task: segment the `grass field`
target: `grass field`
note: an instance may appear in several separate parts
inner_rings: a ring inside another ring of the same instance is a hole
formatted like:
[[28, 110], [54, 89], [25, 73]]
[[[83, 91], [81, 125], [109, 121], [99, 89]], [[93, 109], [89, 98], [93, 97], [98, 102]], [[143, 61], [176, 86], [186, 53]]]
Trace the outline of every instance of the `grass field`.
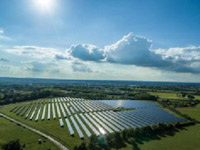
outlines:
[[[177, 95], [177, 93], [173, 92], [148, 92], [152, 95], [157, 96], [160, 98], [175, 99], [189, 100], [188, 99], [187, 97], [184, 98]], [[200, 100], [200, 96], [194, 95], [195, 97], [195, 99]]]
[[[16, 124], [5, 119], [1, 117], [0, 118], [0, 150], [3, 144], [7, 143], [8, 141], [13, 140], [20, 139], [20, 143], [23, 144], [25, 144], [25, 150], [31, 150], [46, 149], [50, 148], [53, 150], [58, 150], [58, 148], [51, 143], [40, 136]], [[41, 139], [46, 141], [41, 144], [38, 144], [38, 139]]]
[[[51, 119], [50, 121], [46, 119], [43, 121], [41, 121], [41, 119], [37, 122], [34, 121], [35, 116], [31, 122], [29, 119], [24, 119], [24, 117], [18, 116], [14, 113], [10, 112], [10, 110], [16, 106], [24, 105], [29, 103], [31, 102], [24, 102], [22, 103], [18, 103], [14, 104], [6, 105], [2, 107], [1, 107], [0, 111], [22, 122], [39, 130], [50, 135], [59, 141], [68, 148], [71, 149], [73, 149], [75, 145], [79, 145], [82, 141], [79, 137], [76, 131], [77, 130], [73, 130], [75, 131], [75, 136], [73, 137], [70, 136], [68, 129], [66, 125], [65, 123], [64, 127], [60, 127], [58, 118], [54, 120], [55, 119]], [[44, 116], [47, 116], [48, 111], [46, 111], [46, 115]], [[42, 112], [40, 115], [40, 119], [42, 114]], [[42, 100], [38, 100], [36, 101], [40, 101]], [[51, 116], [52, 118], [52, 113]], [[34, 102], [36, 102], [35, 100]], [[85, 136], [86, 138], [86, 135]]]

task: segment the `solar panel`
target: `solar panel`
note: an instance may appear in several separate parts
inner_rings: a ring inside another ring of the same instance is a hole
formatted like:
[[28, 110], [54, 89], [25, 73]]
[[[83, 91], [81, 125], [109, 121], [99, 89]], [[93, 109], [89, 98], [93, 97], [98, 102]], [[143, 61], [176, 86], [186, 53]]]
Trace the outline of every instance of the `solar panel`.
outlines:
[[57, 102], [56, 104], [55, 102], [57, 111], [58, 117], [59, 118], [61, 118], [61, 115], [60, 110]]
[[22, 107], [17, 114], [17, 115], [21, 115], [20, 114], [24, 109], [26, 106], [27, 105], [23, 106]]
[[132, 108], [143, 108], [154, 107], [158, 106], [155, 104], [157, 103], [144, 101], [132, 100], [102, 100], [101, 102], [105, 103], [113, 107], [117, 108], [117, 107]]
[[60, 127], [61, 127], [65, 126], [64, 125], [62, 118], [59, 119]]
[[28, 110], [30, 106], [31, 105], [27, 105], [22, 114], [20, 115], [23, 116], [24, 116], [24, 115]]
[[32, 110], [34, 106], [34, 104], [33, 104], [28, 112], [25, 117], [25, 119], [27, 119]]
[[111, 115], [111, 111], [106, 112], [109, 114], [107, 115], [110, 115], [120, 121], [124, 123], [122, 124], [126, 129], [132, 127], [134, 127], [133, 124], [130, 123], [129, 120], [128, 120], [125, 118], [120, 117], [115, 114], [116, 115], [112, 114]]
[[52, 103], [52, 108], [53, 112], [52, 110], [53, 114], [53, 119], [56, 119], [55, 107], [55, 103], [53, 101]]
[[92, 109], [87, 105], [85, 101], [84, 101], [81, 103], [84, 108], [85, 108], [86, 112], [92, 111]]
[[89, 113], [89, 115], [93, 117], [102, 127], [110, 133], [113, 133], [113, 130], [111, 129], [104, 123], [97, 118], [96, 115], [92, 114], [94, 113]]
[[51, 114], [51, 103], [48, 103], [48, 120], [50, 120]]
[[14, 111], [14, 113], [18, 113], [16, 112], [23, 106], [18, 106]]
[[14, 112], [15, 109], [19, 107], [15, 106], [14, 108], [10, 110], [10, 112]]
[[42, 122], [45, 118], [46, 108], [46, 104], [44, 104], [44, 106], [42, 116]]
[[83, 107], [79, 107], [81, 106], [76, 102], [74, 102], [74, 106], [75, 104], [77, 108], [82, 112], [83, 112], [85, 111], [81, 108]]
[[65, 120], [69, 131], [71, 136], [75, 135], [74, 134], [73, 128], [72, 127], [67, 117]]
[[72, 121], [74, 126], [77, 131], [78, 134], [81, 139], [85, 137], [84, 136], [82, 132], [76, 122], [73, 116], [70, 117], [70, 118]]
[[71, 111], [74, 115], [75, 112], [73, 108], [71, 106], [70, 108]]
[[61, 110], [64, 117], [66, 118], [67, 116], [64, 110], [62, 103], [59, 103], [60, 105]]
[[81, 126], [89, 138], [91, 135], [91, 133], [90, 132], [80, 119], [77, 114], [75, 114], [75, 118], [79, 121], [78, 122]]
[[32, 120], [34, 116], [37, 109], [37, 105], [36, 105], [34, 110], [33, 110], [32, 114], [30, 118], [30, 120]]
[[[104, 118], [106, 124], [110, 127], [115, 131], [119, 132], [120, 130], [119, 130], [120, 128], [119, 127], [117, 128], [117, 127], [114, 126], [118, 126], [116, 125], [117, 123], [113, 121], [110, 120], [108, 117], [102, 114], [102, 112], [97, 112], [98, 116], [102, 121]], [[119, 128], [119, 129], [118, 128]]]
[[66, 104], [64, 103], [63, 103], [65, 110], [66, 110], [68, 115], [71, 116], [71, 113], [68, 108]]
[[[121, 122], [115, 118], [110, 115], [109, 115], [105, 112], [101, 112], [104, 116], [105, 114], [105, 118], [106, 116], [110, 121], [114, 122], [112, 121], [116, 122], [115, 127], [116, 125], [119, 129], [124, 130], [126, 126], [127, 127], [129, 126], [126, 125], [122, 122]], [[124, 126], [125, 126], [125, 127], [124, 128]]]
[[89, 116], [89, 115], [85, 113], [84, 115], [94, 124], [101, 134], [106, 134], [106, 132], [95, 120], [90, 117], [92, 116]]
[[81, 101], [77, 103], [84, 111], [85, 112], [89, 112], [89, 110], [83, 105], [83, 101], [82, 103]]
[[42, 104], [40, 104], [40, 107], [36, 116], [35, 121], [38, 121], [40, 113], [42, 108]]
[[80, 114], [81, 117], [92, 130], [97, 136], [100, 134], [97, 130], [85, 117], [85, 116], [82, 115], [84, 114]]
[[94, 112], [94, 113], [100, 120], [104, 122], [104, 124], [105, 124], [109, 127], [114, 131], [118, 132], [121, 131], [117, 128], [111, 123], [110, 122], [110, 121], [106, 119], [106, 118], [99, 115], [98, 113]]
[[75, 109], [76, 112], [79, 112], [78, 108], [75, 106], [73, 102], [70, 102], [71, 106]]

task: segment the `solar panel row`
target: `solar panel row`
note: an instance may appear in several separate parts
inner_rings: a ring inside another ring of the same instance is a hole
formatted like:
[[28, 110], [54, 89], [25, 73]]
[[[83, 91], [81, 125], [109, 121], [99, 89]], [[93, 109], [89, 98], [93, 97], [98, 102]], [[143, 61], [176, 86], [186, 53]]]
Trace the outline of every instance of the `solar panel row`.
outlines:
[[[79, 137], [84, 138], [84, 132], [89, 138], [93, 133], [97, 135], [116, 132], [121, 131], [128, 128], [135, 128], [140, 127], [162, 123], [167, 123], [185, 121], [184, 118], [177, 117], [169, 113], [158, 107], [154, 104], [148, 103], [136, 104], [139, 102], [134, 102], [136, 109], [127, 111], [113, 111], [115, 106], [110, 106], [113, 101], [107, 100], [109, 101], [101, 100], [86, 100], [79, 98], [75, 98], [64, 97], [60, 98], [56, 98], [51, 100], [46, 100], [42, 102], [34, 103], [28, 105], [18, 106], [10, 110], [10, 112], [14, 112], [18, 115], [25, 116], [25, 118], [29, 118], [31, 121], [35, 116], [35, 121], [38, 121], [41, 113], [42, 113], [41, 120], [45, 120], [45, 115], [47, 110], [47, 119], [50, 120], [52, 111], [53, 119], [56, 119], [56, 113], [57, 113], [59, 124], [62, 128], [64, 126], [63, 117], [64, 117], [65, 122], [69, 131], [70, 135], [74, 136], [74, 128], [77, 132]], [[125, 100], [121, 104], [117, 104], [118, 106], [122, 106], [122, 104], [127, 105], [131, 105], [131, 101], [124, 102]]]
[[71, 121], [72, 121], [75, 128], [78, 134], [81, 139], [85, 137], [84, 136], [78, 125], [75, 120], [73, 116], [70, 116]]
[[42, 121], [45, 119], [46, 109], [46, 105], [47, 107], [46, 103], [43, 108], [42, 119], [41, 117]]

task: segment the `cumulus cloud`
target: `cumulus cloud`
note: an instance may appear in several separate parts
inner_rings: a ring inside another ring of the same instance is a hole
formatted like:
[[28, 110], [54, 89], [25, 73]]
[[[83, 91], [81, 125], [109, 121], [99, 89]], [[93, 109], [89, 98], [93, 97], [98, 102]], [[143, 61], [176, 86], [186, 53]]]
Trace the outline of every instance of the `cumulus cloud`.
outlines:
[[129, 33], [129, 34], [124, 36], [122, 39], [111, 45], [105, 47], [104, 49], [106, 57], [106, 61], [113, 63], [116, 63], [130, 65], [134, 65], [148, 67], [152, 67], [165, 66], [170, 62], [163, 62], [160, 57], [160, 56], [156, 54], [151, 50], [152, 42], [152, 41], [144, 37], [135, 35], [133, 33]]
[[[32, 60], [41, 64], [33, 63], [29, 69], [30, 71], [35, 72], [41, 72], [47, 68], [48, 63], [52, 62], [55, 67], [57, 63], [64, 63], [64, 61], [57, 61], [60, 60], [66, 60], [69, 62], [68, 65], [71, 65], [72, 70], [75, 72], [87, 72], [89, 73], [94, 71], [87, 65], [92, 62], [105, 63], [119, 64], [126, 65], [131, 65], [156, 69], [160, 70], [176, 72], [185, 73], [200, 73], [200, 46], [177, 47], [173, 48], [165, 49], [153, 49], [152, 44], [152, 40], [141, 36], [134, 35], [133, 33], [129, 33], [121, 39], [115, 43], [101, 48], [91, 44], [82, 44], [74, 45], [67, 49], [66, 52], [63, 52], [53, 48], [49, 48], [34, 46], [15, 46], [11, 48], [5, 50], [8, 54], [12, 54], [18, 56], [26, 56], [24, 57]], [[4, 34], [3, 30], [0, 29], [0, 35]], [[2, 57], [0, 59], [1, 62], [5, 61]], [[8, 57], [5, 57], [11, 60], [13, 60]], [[3, 57], [8, 55], [4, 55]]]
[[56, 49], [52, 48], [48, 48], [33, 46], [16, 46], [10, 49], [7, 49], [6, 51], [13, 54], [23, 56], [29, 56], [35, 58], [55, 58], [56, 55], [60, 55], [62, 53]]
[[155, 53], [159, 55], [161, 55], [163, 60], [169, 60], [175, 62], [183, 62], [187, 63], [200, 62], [200, 46], [188, 46], [190, 47], [179, 48], [181, 47], [172, 48], [166, 49], [168, 50], [163, 49], [159, 49], [155, 50]]
[[200, 73], [200, 46], [191, 46], [187, 47], [183, 47], [185, 48], [178, 47], [166, 49], [158, 49], [153, 51], [158, 55], [161, 56], [162, 60], [164, 61], [168, 61], [172, 64], [169, 69], [179, 72], [187, 72], [196, 73]]
[[121, 39], [115, 43], [111, 45], [105, 46], [104, 48], [100, 48], [96, 46], [89, 44], [81, 44], [73, 46], [67, 50], [69, 57], [75, 58], [84, 61], [107, 62], [120, 64], [127, 65], [133, 65], [137, 66], [146, 67], [156, 68], [162, 70], [166, 70], [175, 72], [190, 73], [200, 73], [200, 47], [196, 46], [192, 46], [184, 48], [157, 49], [152, 49], [152, 41], [144, 37], [135, 35], [133, 33], [129, 33]]
[[80, 45], [71, 46], [67, 51], [72, 57], [77, 58], [84, 61], [100, 61], [105, 58], [104, 54], [103, 50], [102, 50], [95, 46], [90, 44], [78, 44]]

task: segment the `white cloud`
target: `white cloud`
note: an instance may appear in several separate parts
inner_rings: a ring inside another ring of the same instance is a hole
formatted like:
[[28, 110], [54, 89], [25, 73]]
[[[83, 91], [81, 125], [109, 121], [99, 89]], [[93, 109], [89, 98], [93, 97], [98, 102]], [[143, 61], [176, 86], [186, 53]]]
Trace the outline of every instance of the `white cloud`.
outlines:
[[[58, 77], [76, 79], [74, 78], [91, 79], [114, 79], [153, 80], [157, 80], [161, 79], [166, 80], [173, 80], [173, 77], [177, 76], [181, 81], [184, 78], [183, 74], [188, 73], [196, 79], [200, 80], [197, 76], [200, 71], [200, 46], [177, 47], [166, 49], [152, 49], [152, 41], [144, 37], [135, 35], [130, 33], [112, 45], [108, 45], [102, 48], [91, 44], [83, 44], [73, 45], [64, 52], [57, 49], [44, 47], [32, 46], [24, 46], [4, 47], [0, 48], [0, 68], [1, 71], [0, 76], [4, 75], [8, 75], [28, 77], [33, 77], [37, 76], [42, 77]], [[173, 75], [169, 78], [165, 77], [168, 76]], [[7, 62], [3, 59], [10, 60]], [[180, 75], [183, 76], [181, 79]]]
[[0, 28], [0, 40], [4, 41], [11, 40], [11, 38], [5, 35], [4, 34], [4, 30]]
[[0, 34], [3, 34], [4, 32], [4, 30], [0, 28]]
[[179, 47], [171, 48], [164, 50], [166, 49], [159, 49], [155, 50], [155, 53], [161, 55], [164, 60], [169, 60], [175, 62], [179, 62], [194, 63], [192, 62], [200, 61], [200, 46], [188, 46], [190, 47], [185, 47], [183, 48]]
[[161, 49], [152, 50], [152, 41], [144, 37], [135, 35], [132, 33], [128, 33], [130, 34], [126, 35], [121, 39], [115, 43], [111, 45], [106, 46], [102, 49], [90, 44], [81, 44], [74, 46], [67, 50], [68, 56], [74, 58], [84, 61], [107, 62], [126, 65], [133, 65], [142, 67], [146, 67], [155, 68], [160, 70], [177, 72], [186, 73], [200, 73], [200, 53], [199, 51], [200, 47], [193, 46], [184, 48], [171, 48], [167, 50]]
[[48, 48], [33, 46], [15, 46], [15, 47], [5, 50], [9, 53], [10, 53], [21, 56], [29, 56], [29, 57], [41, 59], [46, 58], [55, 58], [56, 54], [57, 55], [63, 54], [61, 52], [56, 49], [52, 48]]
[[95, 46], [90, 44], [78, 44], [80, 45], [76, 45], [69, 47], [71, 48], [67, 50], [68, 54], [74, 57], [75, 58], [77, 58], [81, 60], [88, 61], [99, 61], [103, 59], [104, 59], [104, 54], [103, 50], [102, 50]]
[[107, 46], [105, 46], [104, 50], [106, 54], [106, 60], [109, 62], [123, 64], [135, 65], [142, 66], [156, 67], [159, 62], [161, 66], [165, 64], [161, 64], [161, 60], [160, 57], [151, 51], [152, 41], [144, 37], [135, 35], [133, 33], [129, 33], [129, 34], [124, 36], [122, 39], [111, 45]]

